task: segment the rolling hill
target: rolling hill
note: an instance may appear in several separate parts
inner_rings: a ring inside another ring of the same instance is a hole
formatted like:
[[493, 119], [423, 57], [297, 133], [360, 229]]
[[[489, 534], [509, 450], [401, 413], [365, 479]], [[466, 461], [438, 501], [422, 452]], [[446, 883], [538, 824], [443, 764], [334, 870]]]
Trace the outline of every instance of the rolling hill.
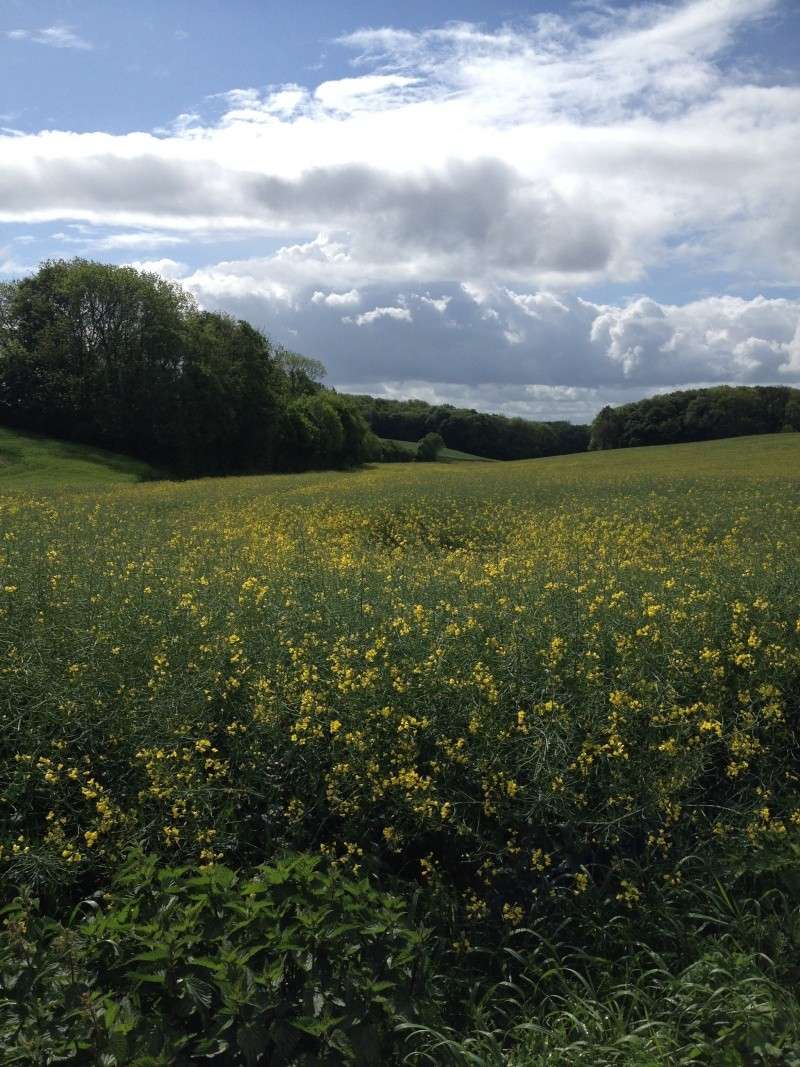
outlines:
[[147, 481], [157, 477], [156, 472], [146, 464], [128, 457], [92, 447], [0, 428], [0, 486], [2, 490], [17, 489], [94, 488]]

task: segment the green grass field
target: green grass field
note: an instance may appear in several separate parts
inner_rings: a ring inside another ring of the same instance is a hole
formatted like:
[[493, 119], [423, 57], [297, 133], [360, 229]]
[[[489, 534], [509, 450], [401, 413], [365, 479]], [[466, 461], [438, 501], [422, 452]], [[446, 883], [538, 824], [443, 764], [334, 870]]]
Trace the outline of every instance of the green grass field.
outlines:
[[141, 468], [3, 434], [0, 449], [19, 449], [0, 485], [0, 857], [6, 904], [0, 950], [0, 1050], [8, 1063], [190, 1064], [210, 1057], [222, 1064], [629, 1065], [795, 1065], [800, 1063], [800, 735], [800, 433], [506, 463], [386, 464], [355, 471], [132, 484]]
[[100, 487], [139, 482], [154, 477], [154, 472], [145, 464], [127, 457], [86, 446], [31, 435], [0, 428], [0, 492], [12, 489], [31, 490], [67, 489]]

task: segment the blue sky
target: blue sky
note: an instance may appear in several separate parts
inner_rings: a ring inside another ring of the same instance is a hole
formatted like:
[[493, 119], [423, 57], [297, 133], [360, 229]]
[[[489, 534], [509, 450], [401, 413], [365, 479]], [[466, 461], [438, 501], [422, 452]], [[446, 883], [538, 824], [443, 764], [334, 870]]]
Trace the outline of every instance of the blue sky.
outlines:
[[82, 255], [157, 271], [188, 286], [201, 304], [249, 318], [280, 342], [323, 360], [336, 387], [388, 395], [415, 395], [537, 417], [589, 418], [599, 406], [664, 389], [723, 381], [800, 383], [800, 10], [793, 0], [691, 0], [669, 3], [294, 3], [234, 2], [54, 3], [5, 1], [0, 18], [0, 279], [20, 276], [46, 257]]

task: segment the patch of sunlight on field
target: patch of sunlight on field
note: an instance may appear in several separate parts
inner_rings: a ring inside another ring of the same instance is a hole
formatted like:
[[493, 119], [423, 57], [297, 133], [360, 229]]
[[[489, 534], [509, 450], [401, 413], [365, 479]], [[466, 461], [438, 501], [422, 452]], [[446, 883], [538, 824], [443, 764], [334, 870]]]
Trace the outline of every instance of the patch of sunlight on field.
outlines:
[[87, 446], [0, 429], [0, 492], [8, 490], [109, 487], [140, 482], [153, 477], [154, 473], [148, 465], [126, 457]]

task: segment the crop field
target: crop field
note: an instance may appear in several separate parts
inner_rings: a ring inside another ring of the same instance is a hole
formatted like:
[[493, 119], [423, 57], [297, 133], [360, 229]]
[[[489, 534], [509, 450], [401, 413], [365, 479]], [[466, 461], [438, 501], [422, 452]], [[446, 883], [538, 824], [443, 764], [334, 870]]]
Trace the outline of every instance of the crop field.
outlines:
[[215, 1055], [219, 1063], [724, 1064], [800, 1064], [800, 879], [800, 433], [519, 462], [389, 465], [360, 471], [61, 489], [6, 480], [0, 493], [0, 843], [6, 930], [0, 961], [0, 1041], [23, 1063], [190, 1063]]

